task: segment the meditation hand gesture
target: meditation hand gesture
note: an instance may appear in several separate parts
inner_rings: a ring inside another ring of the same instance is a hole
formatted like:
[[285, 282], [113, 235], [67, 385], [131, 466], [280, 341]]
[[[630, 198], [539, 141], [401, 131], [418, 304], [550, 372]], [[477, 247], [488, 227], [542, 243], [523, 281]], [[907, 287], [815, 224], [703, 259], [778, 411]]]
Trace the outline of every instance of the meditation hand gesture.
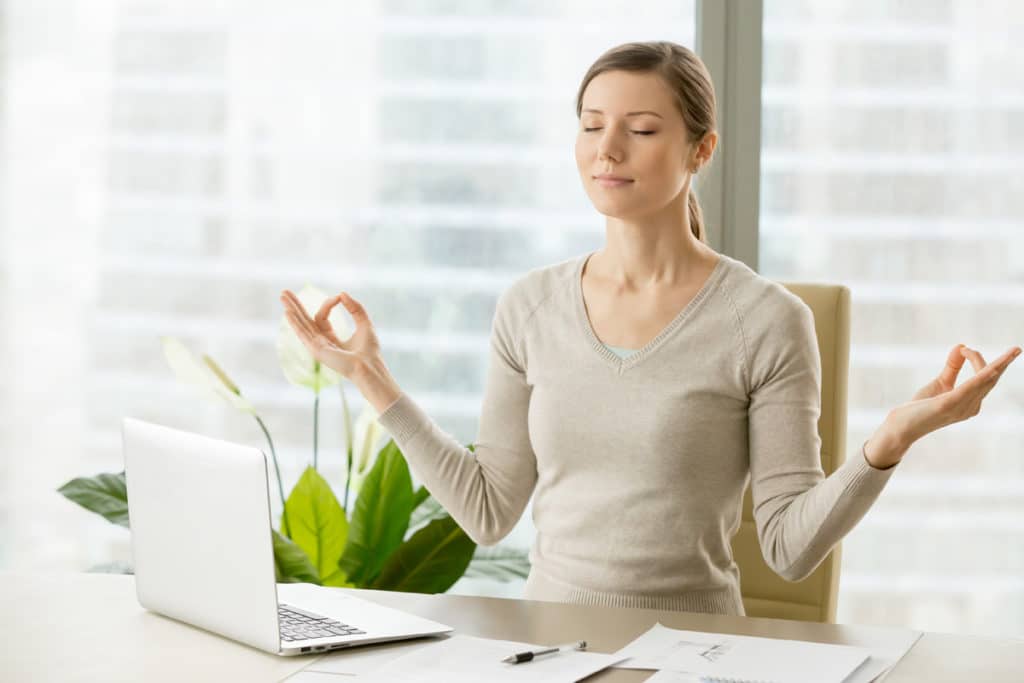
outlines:
[[[324, 301], [314, 318], [310, 317], [295, 294], [289, 290], [283, 290], [281, 297], [289, 324], [315, 360], [338, 372], [357, 387], [370, 404], [381, 413], [401, 395], [401, 390], [390, 374], [382, 358], [379, 341], [370, 318], [361, 304], [345, 292]], [[338, 303], [342, 303], [356, 324], [355, 332], [345, 341], [337, 337], [329, 320], [330, 312]]]
[[[916, 393], [911, 401], [891, 410], [882, 426], [870, 440], [874, 448], [865, 447], [865, 454], [871, 464], [877, 467], [888, 467], [898, 462], [912, 443], [929, 433], [953, 423], [963, 421], [979, 413], [982, 401], [995, 386], [1003, 372], [1021, 352], [1021, 347], [1012, 347], [994, 361], [987, 364], [980, 353], [961, 344], [952, 349], [940, 374]], [[956, 379], [966, 359], [970, 359], [975, 372], [974, 376], [956, 386]]]

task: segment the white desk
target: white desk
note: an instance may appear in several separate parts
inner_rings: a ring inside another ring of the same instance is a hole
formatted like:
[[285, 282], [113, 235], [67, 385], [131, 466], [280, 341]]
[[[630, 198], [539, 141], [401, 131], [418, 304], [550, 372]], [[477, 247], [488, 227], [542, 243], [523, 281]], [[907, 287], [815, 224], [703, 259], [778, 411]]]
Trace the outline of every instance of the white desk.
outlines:
[[[75, 573], [38, 575], [0, 573], [0, 635], [5, 643], [0, 655], [0, 681], [143, 681], [147, 683], [194, 681], [276, 682], [307, 666], [318, 655], [284, 658], [271, 655], [146, 611], [137, 604], [133, 576]], [[355, 591], [360, 596], [452, 625], [458, 633], [531, 642], [559, 642], [585, 636], [594, 652], [614, 652], [658, 621], [673, 628], [770, 636], [869, 646], [885, 637], [886, 629], [651, 610], [592, 607], [499, 598]], [[1024, 682], [1024, 641], [926, 633], [888, 676], [884, 683]], [[604, 671], [586, 680], [613, 682], [644, 681], [652, 672], [616, 669]]]

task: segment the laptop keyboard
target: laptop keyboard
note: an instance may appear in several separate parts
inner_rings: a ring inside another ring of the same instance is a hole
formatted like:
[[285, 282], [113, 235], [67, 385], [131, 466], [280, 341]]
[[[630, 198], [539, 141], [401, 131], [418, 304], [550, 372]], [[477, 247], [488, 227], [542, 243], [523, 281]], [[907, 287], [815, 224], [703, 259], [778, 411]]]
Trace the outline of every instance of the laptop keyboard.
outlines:
[[279, 618], [281, 639], [288, 642], [338, 636], [361, 634], [366, 632], [352, 626], [320, 615], [304, 611], [294, 607], [279, 604]]

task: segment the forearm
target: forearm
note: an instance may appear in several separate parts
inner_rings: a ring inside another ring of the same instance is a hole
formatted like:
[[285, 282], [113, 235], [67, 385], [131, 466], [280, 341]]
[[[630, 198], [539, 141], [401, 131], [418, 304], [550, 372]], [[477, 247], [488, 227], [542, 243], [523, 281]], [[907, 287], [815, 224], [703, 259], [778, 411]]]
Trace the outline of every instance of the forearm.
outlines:
[[760, 541], [766, 562], [782, 577], [790, 581], [799, 581], [808, 576], [869, 510], [894, 472], [895, 467], [877, 468], [859, 453], [849, 458], [826, 478], [806, 470], [796, 469], [786, 475], [777, 471], [770, 477], [764, 478], [754, 492], [754, 507]]
[[877, 469], [887, 469], [894, 466], [900, 462], [912, 443], [910, 439], [906, 438], [888, 417], [863, 446], [863, 456], [871, 466]]
[[500, 301], [492, 341], [477, 438], [472, 451], [435, 423], [409, 395], [400, 388], [378, 354], [367, 355], [350, 378], [377, 413], [377, 422], [390, 436], [403, 455], [415, 480], [424, 486], [476, 543], [491, 546], [505, 536], [520, 518], [536, 485], [537, 465], [528, 431], [528, 415], [531, 391], [523, 370], [511, 353], [514, 346], [505, 332], [512, 324], [505, 322]]
[[892, 420], [887, 418], [860, 450], [830, 476], [786, 505], [779, 516], [766, 513], [773, 520], [767, 523], [762, 545], [768, 549], [766, 559], [771, 558], [773, 568], [787, 580], [801, 580], [816, 568], [828, 553], [860, 520], [880, 493], [882, 488], [912, 443]]
[[376, 358], [363, 364], [353, 377], [353, 383], [378, 414], [382, 414], [403, 392], [387, 368], [382, 359]]
[[378, 416], [378, 423], [392, 438], [404, 456], [416, 481], [424, 486], [475, 542], [482, 545], [493, 545], [506, 536], [521, 516], [536, 483], [536, 460], [532, 452], [526, 427], [529, 393], [520, 387], [492, 379], [485, 394], [484, 407], [480, 421], [479, 436], [472, 451], [436, 424], [408, 394], [404, 392]]

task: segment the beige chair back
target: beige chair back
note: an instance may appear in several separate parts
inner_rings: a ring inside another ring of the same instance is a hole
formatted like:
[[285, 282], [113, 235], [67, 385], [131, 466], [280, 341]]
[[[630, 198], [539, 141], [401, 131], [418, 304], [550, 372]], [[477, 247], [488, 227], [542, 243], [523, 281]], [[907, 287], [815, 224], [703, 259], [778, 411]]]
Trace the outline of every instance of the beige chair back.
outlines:
[[[740, 570], [742, 595], [746, 613], [750, 616], [790, 619], [831, 623], [835, 621], [842, 548], [838, 544], [811, 575], [799, 582], [788, 582], [777, 575], [764, 561], [754, 522], [749, 484], [744, 497], [741, 525], [732, 543], [734, 558]], [[818, 428], [822, 443], [822, 468], [827, 476], [844, 462], [847, 425], [847, 400], [850, 336], [850, 290], [844, 286], [810, 283], [783, 283], [784, 287], [803, 300], [813, 312], [822, 370], [821, 412]]]

